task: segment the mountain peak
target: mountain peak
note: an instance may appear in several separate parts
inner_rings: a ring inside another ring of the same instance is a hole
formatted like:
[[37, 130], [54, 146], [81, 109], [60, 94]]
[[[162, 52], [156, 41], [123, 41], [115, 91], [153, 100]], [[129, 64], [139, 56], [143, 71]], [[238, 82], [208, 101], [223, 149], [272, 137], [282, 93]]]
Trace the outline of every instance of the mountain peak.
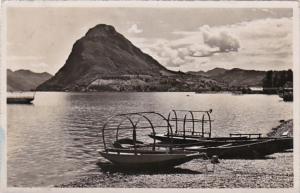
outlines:
[[231, 71], [243, 71], [243, 69], [237, 68], [232, 68]]
[[152, 57], [144, 53], [121, 34], [117, 32], [113, 26], [104, 24], [99, 24], [88, 30], [85, 36], [76, 41], [69, 56], [64, 65], [51, 79], [39, 86], [39, 90], [67, 90], [84, 89], [95, 80], [100, 78], [115, 77], [120, 77], [130, 75], [142, 75], [159, 76], [162, 71], [166, 71], [168, 70]]
[[86, 37], [96, 37], [106, 35], [113, 35], [117, 34], [117, 33], [114, 27], [110, 25], [104, 24], [99, 24], [94, 27], [89, 29], [87, 33], [86, 32]]
[[214, 68], [210, 70], [206, 71], [208, 72], [208, 71], [221, 70], [226, 70], [228, 69], [217, 67], [215, 68]]
[[15, 71], [17, 73], [33, 73], [33, 72], [27, 69], [20, 69]]

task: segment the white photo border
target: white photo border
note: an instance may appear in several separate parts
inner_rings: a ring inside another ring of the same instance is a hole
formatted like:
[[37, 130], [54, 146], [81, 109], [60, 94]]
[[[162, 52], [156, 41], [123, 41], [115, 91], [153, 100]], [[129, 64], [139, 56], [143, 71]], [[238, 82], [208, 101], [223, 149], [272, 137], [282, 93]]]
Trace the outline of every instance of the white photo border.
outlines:
[[[1, 88], [0, 92], [1, 102], [0, 111], [1, 121], [0, 132], [0, 162], [0, 192], [19, 192], [72, 192], [76, 193], [83, 192], [87, 192], [91, 193], [98, 192], [116, 193], [123, 192], [137, 193], [156, 192], [165, 193], [170, 192], [174, 193], [191, 192], [207, 192], [211, 193], [218, 192], [245, 192], [280, 193], [283, 191], [286, 193], [293, 193], [300, 192], [300, 159], [300, 118], [300, 87], [299, 40], [300, 31], [299, 30], [299, 3], [294, 1], [4, 1], [1, 7], [1, 61], [0, 80]], [[270, 189], [266, 188], [256, 189], [239, 188], [231, 189], [218, 189], [214, 188], [208, 189], [186, 189], [180, 188], [176, 189], [166, 188], [127, 188], [129, 189], [121, 188], [51, 188], [47, 187], [43, 188], [19, 188], [7, 187], [7, 139], [7, 124], [6, 85], [6, 45], [7, 41], [6, 22], [6, 9], [9, 7], [92, 7], [153, 7], [159, 7], [190, 8], [194, 7], [209, 8], [289, 8], [293, 9], [293, 52], [294, 92], [293, 112], [294, 126], [294, 180], [294, 188], [286, 188]], [[5, 132], [3, 137], [1, 132]]]

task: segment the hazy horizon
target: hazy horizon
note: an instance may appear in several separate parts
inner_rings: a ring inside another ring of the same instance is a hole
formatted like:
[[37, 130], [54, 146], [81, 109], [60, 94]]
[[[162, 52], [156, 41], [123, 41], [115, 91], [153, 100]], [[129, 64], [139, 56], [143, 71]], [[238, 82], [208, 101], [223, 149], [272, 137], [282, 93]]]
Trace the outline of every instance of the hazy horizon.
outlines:
[[12, 70], [27, 69], [36, 72], [47, 72], [53, 75], [64, 65], [76, 40], [80, 39], [91, 28], [101, 23], [112, 25], [123, 35], [144, 52], [150, 55], [168, 69], [178, 71], [207, 71], [217, 67], [228, 69], [237, 68], [251, 70], [287, 70], [293, 68], [293, 51], [292, 46], [293, 42], [292, 9], [282, 8], [277, 9], [273, 8], [268, 9], [256, 8], [187, 8], [140, 8], [107, 8], [95, 7], [91, 8], [49, 7], [40, 8], [28, 7], [24, 8], [10, 7], [7, 10], [7, 68]]

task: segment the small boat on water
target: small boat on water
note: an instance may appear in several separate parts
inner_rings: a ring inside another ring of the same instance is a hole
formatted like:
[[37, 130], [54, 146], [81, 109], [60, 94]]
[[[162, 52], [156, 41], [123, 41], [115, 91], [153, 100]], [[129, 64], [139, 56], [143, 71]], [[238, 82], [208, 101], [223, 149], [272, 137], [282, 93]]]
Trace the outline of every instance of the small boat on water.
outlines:
[[7, 104], [31, 104], [35, 97], [35, 93], [29, 92], [10, 92], [8, 93], [7, 94]]
[[[112, 117], [104, 124], [101, 135], [104, 149], [99, 151], [100, 155], [114, 164], [119, 167], [135, 169], [152, 169], [173, 167], [197, 158], [201, 158], [205, 154], [196, 151], [192, 151], [181, 149], [173, 149], [172, 146], [161, 146], [155, 142], [157, 141], [148, 137], [148, 132], [144, 132], [147, 130], [154, 132], [158, 128], [169, 128], [169, 123], [165, 117], [158, 113], [154, 112], [139, 112], [137, 113], [118, 114]], [[150, 116], [155, 116], [155, 119], [160, 121], [163, 125], [154, 125], [151, 120]], [[138, 136], [142, 139], [137, 140]]]

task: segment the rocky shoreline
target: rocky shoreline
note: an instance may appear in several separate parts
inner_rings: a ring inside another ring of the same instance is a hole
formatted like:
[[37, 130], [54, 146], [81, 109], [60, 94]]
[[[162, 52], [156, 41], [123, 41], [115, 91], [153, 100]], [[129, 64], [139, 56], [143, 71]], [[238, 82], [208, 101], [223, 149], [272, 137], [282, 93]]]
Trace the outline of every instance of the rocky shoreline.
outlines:
[[[220, 160], [219, 164], [214, 165], [208, 160], [194, 160], [169, 170], [163, 171], [139, 171], [131, 172], [121, 171], [112, 167], [112, 165], [106, 162], [102, 162], [98, 163], [99, 167], [98, 171], [90, 175], [78, 177], [78, 179], [68, 183], [58, 185], [54, 187], [68, 188], [73, 187], [79, 188], [84, 187], [113, 188], [289, 188], [293, 187], [294, 182], [293, 181], [294, 176], [293, 171], [293, 152], [285, 152], [283, 153], [277, 153], [263, 159], [247, 160], [234, 159], [230, 160]], [[268, 136], [278, 137], [285, 133], [289, 136], [292, 136], [293, 126], [293, 120], [289, 120], [280, 122], [282, 123], [277, 127], [272, 129]]]
[[271, 132], [266, 135], [269, 137], [276, 137], [285, 136], [292, 137], [293, 135], [293, 120], [291, 119], [286, 121], [284, 120], [280, 120], [280, 125], [274, 128], [273, 127]]

